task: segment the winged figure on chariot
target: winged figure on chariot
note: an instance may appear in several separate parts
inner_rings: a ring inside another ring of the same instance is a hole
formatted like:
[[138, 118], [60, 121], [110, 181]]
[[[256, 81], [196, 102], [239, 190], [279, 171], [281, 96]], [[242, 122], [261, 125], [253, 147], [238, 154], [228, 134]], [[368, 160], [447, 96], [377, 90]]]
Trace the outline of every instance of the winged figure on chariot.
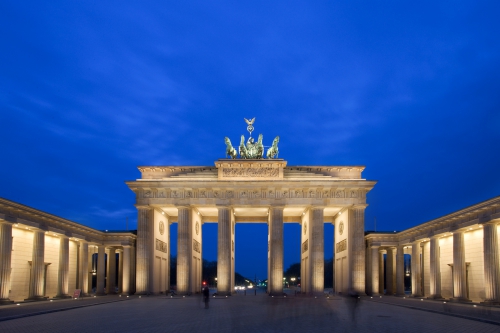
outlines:
[[238, 151], [232, 146], [230, 139], [227, 137], [225, 137], [226, 149], [226, 156], [227, 156], [233, 159], [237, 159], [237, 151], [239, 154], [241, 159], [262, 159], [266, 157], [270, 159], [274, 159], [278, 155], [278, 151], [279, 135], [275, 138], [271, 147], [267, 151], [266, 156], [264, 154], [263, 135], [259, 134], [257, 141], [257, 143], [251, 135], [254, 129], [253, 124], [256, 118], [254, 117], [253, 119], [249, 120], [245, 118], [244, 119], [247, 124], [247, 129], [250, 135], [245, 145], [245, 137], [246, 136], [242, 135]]

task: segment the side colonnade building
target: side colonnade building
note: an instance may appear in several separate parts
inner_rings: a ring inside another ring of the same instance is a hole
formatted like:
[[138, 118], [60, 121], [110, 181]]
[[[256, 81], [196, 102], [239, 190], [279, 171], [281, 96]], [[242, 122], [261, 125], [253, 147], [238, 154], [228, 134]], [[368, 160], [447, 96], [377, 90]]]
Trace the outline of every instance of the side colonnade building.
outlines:
[[[0, 197], [0, 304], [7, 304], [15, 301], [30, 300], [34, 301], [52, 298], [71, 298], [75, 289], [80, 289], [83, 295], [94, 293], [98, 295], [112, 294], [118, 292], [127, 295], [135, 292], [135, 251], [136, 235], [132, 232], [104, 232], [4, 199]], [[96, 285], [92, 288], [93, 279]]]
[[[446, 299], [463, 302], [482, 302], [486, 304], [500, 304], [500, 230], [500, 196], [499, 196], [400, 232], [389, 233], [369, 232], [365, 235], [366, 245], [366, 292], [370, 295], [377, 295], [381, 294], [401, 296], [409, 295], [416, 297], [435, 299]], [[411, 277], [411, 294], [405, 292], [404, 276]], [[411, 258], [411, 266], [405, 265], [405, 255]]]

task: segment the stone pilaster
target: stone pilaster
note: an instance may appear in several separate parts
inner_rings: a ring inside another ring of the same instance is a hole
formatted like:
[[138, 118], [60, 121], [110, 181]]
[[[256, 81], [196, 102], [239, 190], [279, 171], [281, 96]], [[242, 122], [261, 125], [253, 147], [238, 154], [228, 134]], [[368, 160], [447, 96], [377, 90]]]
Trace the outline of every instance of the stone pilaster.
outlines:
[[89, 249], [88, 242], [80, 241], [79, 256], [79, 284], [78, 288], [81, 289], [82, 295], [87, 296], [89, 293], [89, 268], [88, 264], [89, 260]]
[[369, 270], [371, 274], [368, 275], [368, 278], [371, 284], [370, 289], [371, 295], [378, 295], [379, 293], [379, 246], [374, 246], [372, 245], [370, 249], [371, 263], [370, 264]]
[[311, 216], [310, 251], [312, 271], [311, 277], [312, 277], [311, 285], [313, 294], [323, 294], [324, 290], [324, 207], [311, 207]]
[[129, 295], [131, 291], [130, 289], [131, 281], [131, 250], [130, 246], [123, 246], [123, 250], [122, 254], [120, 258], [122, 263], [122, 273], [121, 277], [122, 281], [122, 294], [127, 295]]
[[379, 292], [380, 294], [384, 294], [385, 286], [385, 277], [384, 270], [385, 272], [384, 261], [384, 254], [385, 250], [381, 249], [380, 248], [378, 252], [379, 262], [378, 270], [379, 268]]
[[283, 211], [284, 207], [279, 207], [273, 206], [270, 208], [269, 219], [270, 245], [269, 272], [268, 278], [269, 294], [272, 295], [283, 295]]
[[46, 298], [44, 295], [44, 274], [45, 266], [44, 261], [45, 239], [45, 232], [41, 230], [33, 230], [33, 241], [32, 260], [30, 282], [30, 289], [29, 300], [45, 300]]
[[115, 247], [111, 247], [110, 249], [109, 247], [108, 260], [108, 273], [106, 287], [107, 293], [108, 295], [112, 294], [116, 294], [116, 249]]
[[178, 238], [177, 247], [178, 245], [177, 254], [177, 291], [181, 294], [188, 294], [191, 289], [190, 283], [192, 254], [192, 223], [191, 210], [187, 207], [178, 207]]
[[151, 279], [153, 254], [153, 250], [152, 246], [154, 236], [153, 209], [148, 206], [138, 206], [137, 239], [136, 289], [136, 294], [141, 295], [150, 293], [153, 287], [151, 283]]
[[106, 270], [105, 263], [105, 246], [103, 245], [98, 245], [97, 269], [96, 293], [96, 295], [101, 296], [105, 295], [105, 268]]
[[232, 271], [231, 266], [231, 219], [230, 215], [231, 211], [229, 207], [218, 207], [218, 246], [217, 279], [217, 291], [218, 295], [231, 295], [231, 275]]
[[118, 287], [119, 293], [122, 293], [123, 291], [123, 250], [120, 249], [116, 251], [119, 253], [118, 276]]
[[421, 274], [420, 270], [421, 268], [421, 262], [420, 255], [421, 241], [416, 241], [412, 243], [411, 269], [412, 292], [412, 297], [418, 297], [422, 295], [421, 288], [421, 282], [420, 278]]
[[69, 273], [69, 240], [67, 236], [61, 234], [60, 238], [59, 255], [58, 278], [58, 289], [57, 293], [56, 298], [71, 298], [68, 291]]
[[391, 247], [387, 249], [386, 265], [387, 263], [386, 272], [386, 294], [389, 295], [394, 295], [396, 291], [396, 275], [395, 277], [396, 269], [396, 249], [395, 247]]
[[442, 299], [441, 292], [441, 286], [440, 263], [440, 256], [439, 241], [439, 237], [435, 236], [430, 239], [430, 298], [435, 299]]
[[453, 282], [454, 290], [453, 300], [458, 301], [468, 301], [467, 296], [466, 273], [465, 250], [464, 231], [455, 231], [453, 234]]
[[0, 304], [4, 304], [13, 303], [9, 298], [11, 271], [12, 243], [12, 223], [0, 221]]
[[397, 248], [396, 261], [396, 296], [405, 296], [404, 287], [404, 246], [400, 244]]
[[364, 227], [364, 212], [367, 205], [358, 205], [349, 209], [349, 235], [348, 244], [351, 244], [351, 280], [350, 284], [352, 291], [358, 294], [365, 294], [365, 250]]
[[498, 240], [497, 224], [488, 223], [483, 226], [483, 242], [484, 264], [484, 276], [485, 298], [484, 303], [491, 304], [496, 304], [500, 303], [500, 270], [499, 263]]

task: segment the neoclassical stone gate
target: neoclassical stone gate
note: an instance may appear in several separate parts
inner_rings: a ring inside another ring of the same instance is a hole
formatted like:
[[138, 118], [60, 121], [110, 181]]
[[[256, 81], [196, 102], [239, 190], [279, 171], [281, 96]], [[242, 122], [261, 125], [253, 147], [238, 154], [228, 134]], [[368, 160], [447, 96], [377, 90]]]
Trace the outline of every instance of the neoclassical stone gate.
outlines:
[[283, 290], [283, 223], [298, 223], [302, 224], [301, 245], [301, 280], [302, 292], [310, 294], [324, 292], [324, 223], [334, 223], [336, 287], [337, 292], [355, 291], [365, 293], [364, 211], [366, 207], [366, 195], [376, 183], [362, 178], [363, 166], [299, 166], [287, 167], [287, 161], [280, 159], [220, 159], [215, 162], [215, 167], [205, 166], [147, 166], [139, 167], [143, 177], [126, 183], [135, 193], [138, 212], [136, 293], [141, 294], [162, 292], [168, 289], [170, 246], [169, 224], [178, 222], [177, 275], [177, 291], [182, 294], [198, 292], [201, 288], [202, 230], [201, 225], [205, 222], [218, 222], [218, 267], [217, 286], [219, 294], [230, 294], [234, 287], [234, 225], [240, 222], [268, 222], [268, 290], [271, 295], [281, 294]]

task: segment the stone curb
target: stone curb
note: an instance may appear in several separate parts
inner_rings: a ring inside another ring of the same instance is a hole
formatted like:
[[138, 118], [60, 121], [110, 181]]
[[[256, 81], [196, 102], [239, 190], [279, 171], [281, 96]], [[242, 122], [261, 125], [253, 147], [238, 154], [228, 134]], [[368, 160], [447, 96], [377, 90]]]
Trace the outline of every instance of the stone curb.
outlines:
[[70, 310], [87, 307], [106, 304], [125, 301], [127, 300], [113, 300], [115, 301], [111, 301], [99, 303], [94, 303], [90, 304], [80, 305], [64, 308], [55, 309], [43, 311], [35, 312], [24, 314], [0, 318], [0, 322], [12, 320], [17, 319], [34, 316], [52, 313], [65, 311]]
[[369, 299], [364, 299], [375, 303], [384, 303], [382, 304], [397, 306], [406, 308], [414, 310], [418, 310], [433, 313], [450, 316], [464, 319], [476, 321], [490, 324], [498, 326], [500, 326], [500, 322], [491, 320], [468, 316], [446, 312], [421, 308], [407, 305], [394, 304], [394, 303], [387, 302]]

